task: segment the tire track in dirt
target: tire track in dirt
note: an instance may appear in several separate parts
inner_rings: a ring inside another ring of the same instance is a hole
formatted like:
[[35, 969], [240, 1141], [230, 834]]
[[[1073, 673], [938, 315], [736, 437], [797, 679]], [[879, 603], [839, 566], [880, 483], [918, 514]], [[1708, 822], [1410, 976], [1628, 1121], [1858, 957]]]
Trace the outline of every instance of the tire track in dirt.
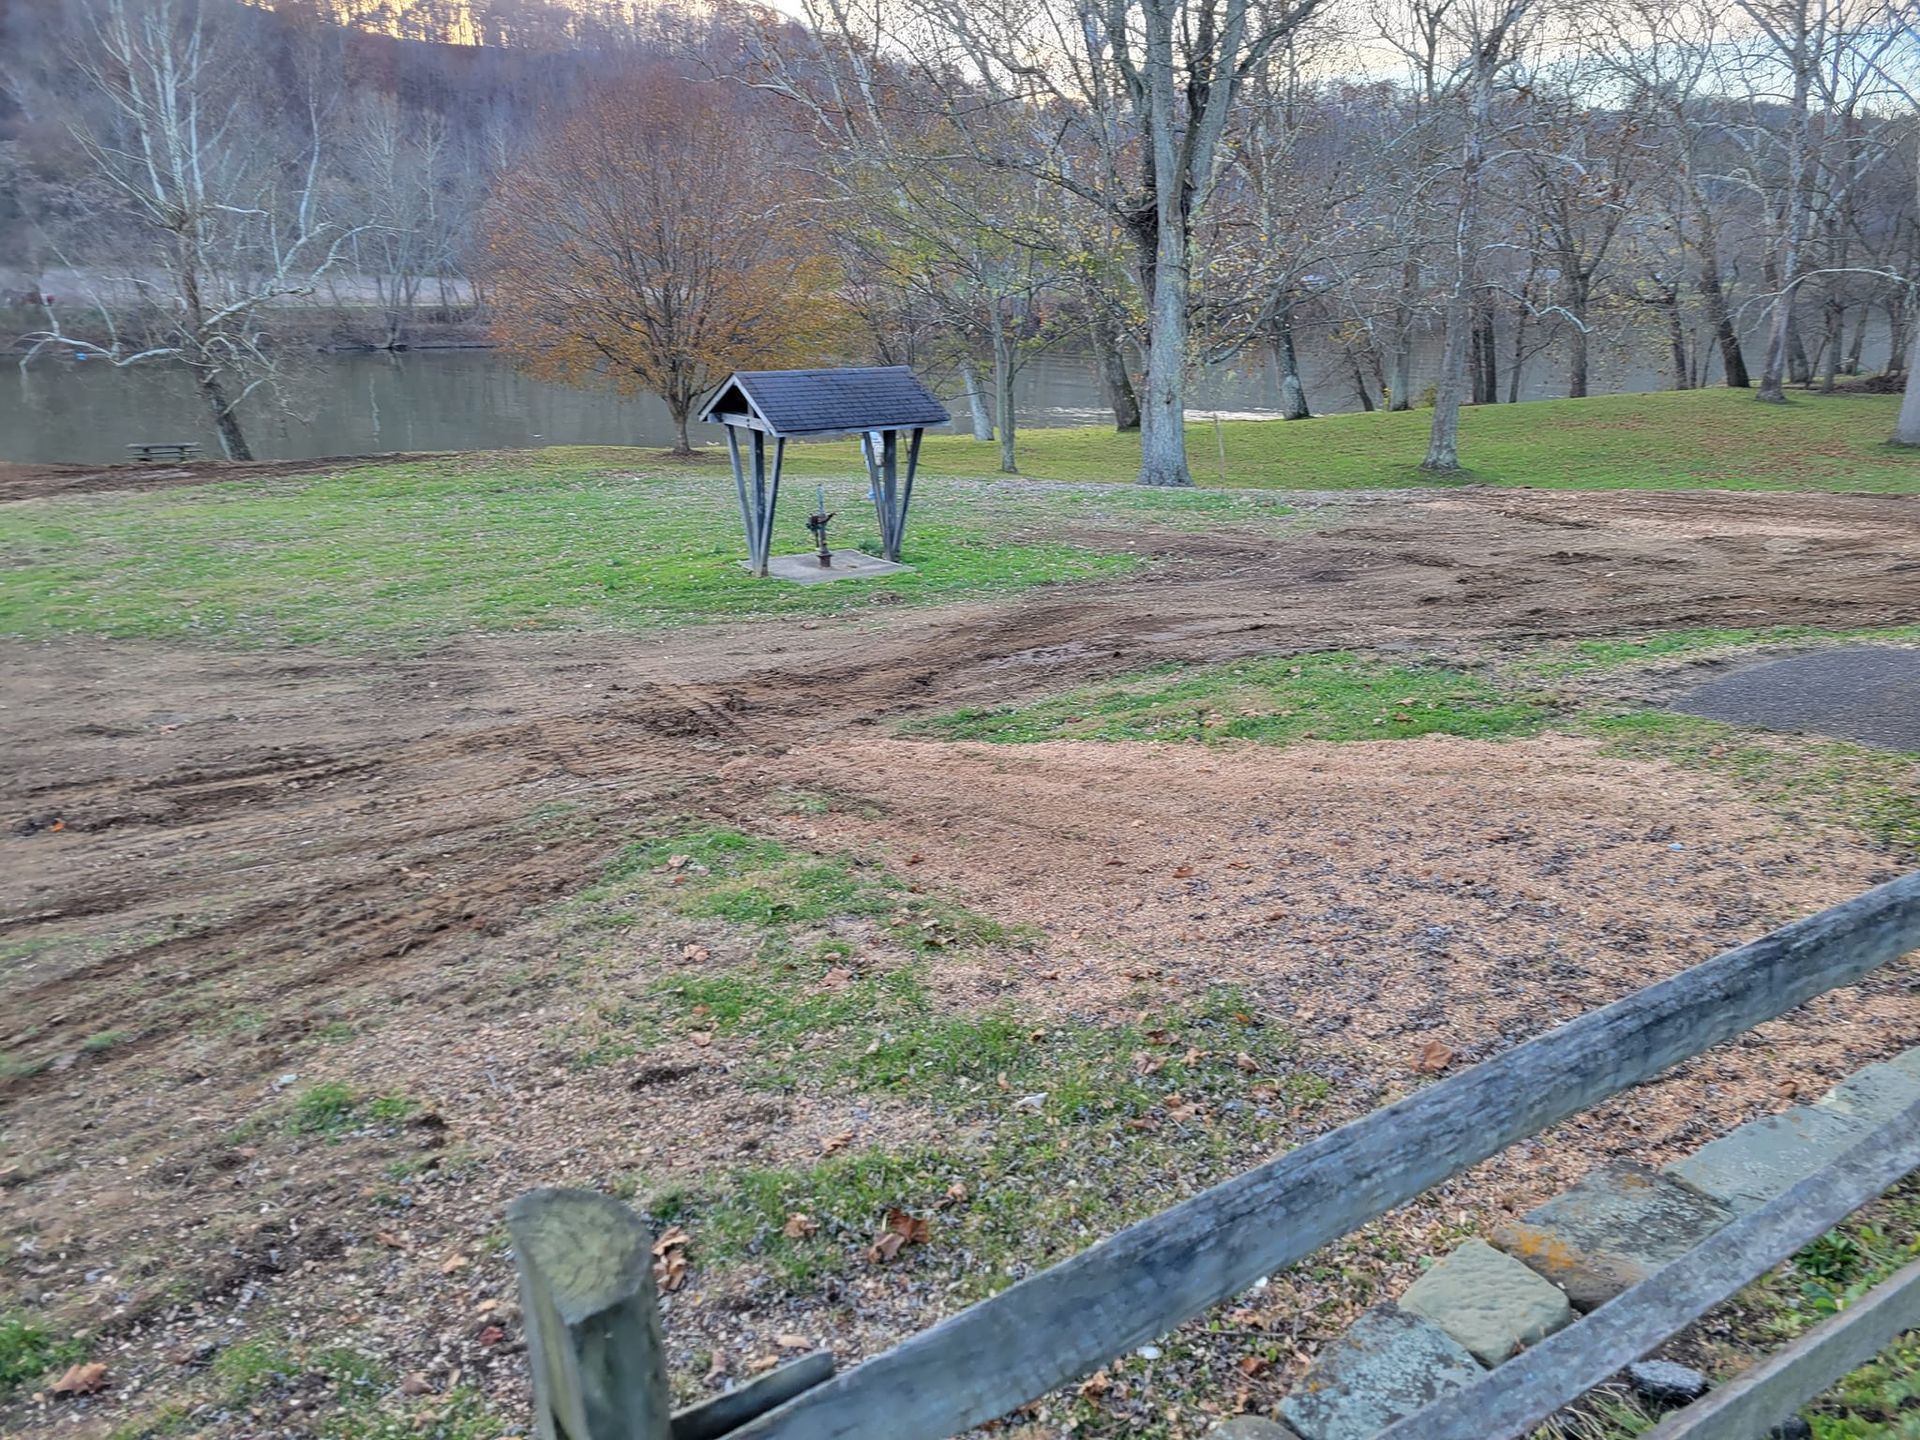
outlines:
[[[636, 830], [663, 804], [753, 809], [755, 796], [702, 797], [729, 757], [820, 741], [928, 710], [1010, 703], [1148, 664], [1351, 646], [1424, 646], [1693, 625], [1870, 625], [1920, 620], [1920, 572], [1901, 569], [1920, 548], [1920, 502], [1902, 497], [1454, 492], [1368, 504], [1355, 523], [1289, 536], [1124, 532], [1155, 567], [1133, 579], [938, 610], [890, 611], [870, 619], [696, 628], [643, 636], [544, 635], [470, 638], [418, 659], [361, 660], [288, 653], [246, 656], [99, 641], [10, 646], [0, 701], [19, 764], [3, 798], [15, 831], [0, 840], [0, 939], [26, 950], [48, 939], [91, 942], [105, 955], [14, 959], [9, 986], [29, 1059], [74, 1043], [107, 1012], [122, 1013], [150, 1045], [212, 1004], [345, 980], [376, 965], [412, 965], [589, 879], [606, 851], [605, 836], [538, 838], [520, 827], [543, 806], [580, 806]], [[179, 966], [206, 1002], [119, 994], [122, 978]]]

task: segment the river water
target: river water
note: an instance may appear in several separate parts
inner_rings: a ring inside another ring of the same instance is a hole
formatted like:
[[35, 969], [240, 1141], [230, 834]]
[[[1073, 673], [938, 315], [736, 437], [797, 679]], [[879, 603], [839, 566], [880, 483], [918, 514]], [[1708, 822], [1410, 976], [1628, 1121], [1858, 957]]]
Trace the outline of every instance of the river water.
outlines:
[[[304, 358], [291, 386], [292, 414], [264, 405], [242, 415], [251, 442], [260, 458], [296, 458], [402, 450], [488, 449], [560, 444], [669, 445], [673, 436], [669, 416], [658, 400], [553, 385], [529, 377], [498, 351], [469, 350], [320, 354]], [[218, 456], [217, 439], [183, 376], [165, 367], [114, 369], [98, 363], [41, 359], [26, 367], [0, 363], [0, 461], [99, 463], [126, 459], [129, 443], [197, 440], [205, 455]], [[1055, 352], [1030, 359], [1019, 378], [1015, 403], [1023, 428], [1100, 424], [1110, 420], [1095, 370], [1086, 356]], [[1198, 414], [1263, 415], [1278, 408], [1278, 377], [1269, 356], [1250, 352], [1237, 363], [1207, 368], [1196, 374], [1189, 403]], [[1351, 372], [1333, 356], [1306, 346], [1300, 360], [1310, 403], [1317, 413], [1359, 409]], [[1604, 351], [1595, 357], [1594, 391], [1660, 389], [1667, 378], [1652, 366]], [[1524, 399], [1564, 393], [1560, 361], [1549, 355], [1533, 362], [1522, 375]], [[967, 411], [955, 385], [945, 386], [957, 430], [967, 429]], [[1424, 387], [1432, 377], [1422, 365], [1415, 382]]]

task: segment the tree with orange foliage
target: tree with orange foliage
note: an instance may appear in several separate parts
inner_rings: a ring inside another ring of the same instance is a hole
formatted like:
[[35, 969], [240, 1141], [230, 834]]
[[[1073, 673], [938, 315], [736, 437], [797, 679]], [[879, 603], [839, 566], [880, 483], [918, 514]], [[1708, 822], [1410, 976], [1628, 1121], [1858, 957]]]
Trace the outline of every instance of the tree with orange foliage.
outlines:
[[498, 186], [487, 215], [486, 268], [498, 337], [536, 375], [570, 384], [608, 383], [625, 393], [650, 392], [665, 401], [675, 423], [675, 455], [691, 454], [687, 423], [696, 400], [734, 370], [809, 364], [834, 353], [847, 325], [835, 265], [812, 244], [804, 192], [779, 158], [776, 138], [724, 103], [727, 93], [677, 78], [655, 76], [638, 88], [598, 91], [532, 145]]

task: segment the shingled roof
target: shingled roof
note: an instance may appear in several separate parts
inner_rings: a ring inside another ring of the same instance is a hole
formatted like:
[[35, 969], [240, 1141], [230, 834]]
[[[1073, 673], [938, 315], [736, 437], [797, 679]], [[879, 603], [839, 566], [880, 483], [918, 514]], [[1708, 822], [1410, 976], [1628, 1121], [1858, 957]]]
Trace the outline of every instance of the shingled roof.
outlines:
[[908, 429], [944, 424], [951, 420], [947, 409], [905, 366], [735, 372], [701, 411], [700, 420], [748, 425], [776, 436], [812, 436], [873, 430]]

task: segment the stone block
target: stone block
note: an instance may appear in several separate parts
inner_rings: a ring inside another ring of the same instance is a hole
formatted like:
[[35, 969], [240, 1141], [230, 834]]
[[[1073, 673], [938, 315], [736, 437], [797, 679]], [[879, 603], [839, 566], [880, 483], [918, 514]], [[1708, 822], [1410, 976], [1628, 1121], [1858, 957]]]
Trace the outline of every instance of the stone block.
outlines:
[[1566, 1192], [1516, 1220], [1499, 1224], [1493, 1231], [1494, 1244], [1563, 1290], [1575, 1307], [1584, 1312], [1597, 1307], [1684, 1254], [1733, 1218], [1733, 1211], [1693, 1187], [1632, 1161], [1617, 1161], [1594, 1170]]
[[1713, 1196], [1739, 1214], [1751, 1212], [1838, 1156], [1873, 1127], [1865, 1121], [1830, 1108], [1797, 1107], [1786, 1112], [1746, 1123], [1688, 1157], [1669, 1163], [1664, 1170]]
[[1363, 1313], [1343, 1336], [1329, 1344], [1279, 1407], [1283, 1417], [1306, 1440], [1370, 1440], [1380, 1430], [1413, 1413], [1440, 1396], [1474, 1381], [1484, 1372], [1470, 1353], [1432, 1322], [1387, 1303]]
[[1485, 1366], [1493, 1367], [1569, 1323], [1574, 1316], [1566, 1294], [1526, 1265], [1478, 1239], [1467, 1241], [1424, 1274], [1401, 1296], [1399, 1307], [1434, 1322]]
[[1920, 1080], [1920, 1046], [1915, 1046], [1893, 1057], [1886, 1064]]
[[1876, 1126], [1887, 1123], [1920, 1099], [1920, 1077], [1891, 1064], [1874, 1064], [1859, 1070], [1836, 1086], [1816, 1104], [1866, 1121]]
[[1222, 1422], [1209, 1431], [1210, 1440], [1300, 1440], [1297, 1432], [1285, 1424], [1263, 1417], [1251, 1415], [1240, 1415]]

